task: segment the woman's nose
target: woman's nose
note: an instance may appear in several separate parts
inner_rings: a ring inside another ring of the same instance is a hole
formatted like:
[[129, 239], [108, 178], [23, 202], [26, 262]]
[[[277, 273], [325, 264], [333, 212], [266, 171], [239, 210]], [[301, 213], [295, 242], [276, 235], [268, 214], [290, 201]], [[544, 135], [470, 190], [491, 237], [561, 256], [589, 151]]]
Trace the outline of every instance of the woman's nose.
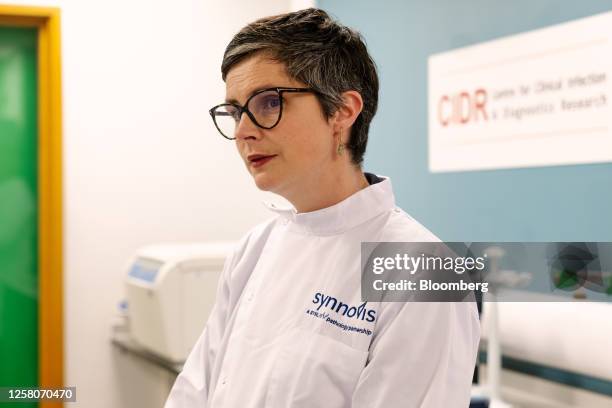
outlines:
[[236, 139], [259, 138], [261, 129], [255, 124], [247, 113], [243, 112], [238, 123], [237, 123], [235, 131], [235, 135]]

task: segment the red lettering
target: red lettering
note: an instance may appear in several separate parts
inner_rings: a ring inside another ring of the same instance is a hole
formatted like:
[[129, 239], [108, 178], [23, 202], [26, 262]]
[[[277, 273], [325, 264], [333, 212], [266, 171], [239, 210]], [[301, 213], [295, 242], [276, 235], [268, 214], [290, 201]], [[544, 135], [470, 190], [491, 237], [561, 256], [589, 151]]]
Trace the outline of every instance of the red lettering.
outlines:
[[462, 124], [469, 122], [471, 114], [471, 100], [470, 95], [466, 92], [460, 92], [458, 100], [458, 114], [459, 122]]
[[440, 122], [441, 125], [445, 127], [449, 124], [450, 118], [445, 118], [444, 115], [444, 104], [449, 102], [449, 97], [445, 95], [440, 98], [440, 100], [438, 106], [438, 118]]
[[486, 90], [482, 89], [477, 89], [474, 94], [474, 119], [478, 121], [478, 112], [481, 112], [484, 120], [487, 121], [488, 119], [487, 113], [485, 107], [487, 100], [487, 94]]
[[439, 100], [438, 105], [438, 119], [443, 128], [453, 124], [458, 125], [464, 125], [470, 122], [478, 121], [481, 116], [483, 121], [488, 121], [488, 115], [486, 109], [487, 97], [487, 93], [485, 89], [480, 88], [475, 90], [472, 94], [466, 91], [462, 91], [449, 96], [444, 94]]

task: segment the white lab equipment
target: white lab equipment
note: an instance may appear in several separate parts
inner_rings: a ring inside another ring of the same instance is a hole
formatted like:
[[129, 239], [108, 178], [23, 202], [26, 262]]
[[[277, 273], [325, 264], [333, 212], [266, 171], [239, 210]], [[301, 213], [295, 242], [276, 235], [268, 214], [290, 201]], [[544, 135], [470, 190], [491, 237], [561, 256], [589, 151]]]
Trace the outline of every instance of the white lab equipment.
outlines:
[[224, 242], [212, 243], [164, 244], [150, 246], [140, 249], [130, 263], [126, 279], [129, 327], [130, 336], [137, 343], [151, 352], [171, 362], [180, 363], [184, 362], [204, 327], [215, 300], [217, 284], [225, 259], [235, 244]]

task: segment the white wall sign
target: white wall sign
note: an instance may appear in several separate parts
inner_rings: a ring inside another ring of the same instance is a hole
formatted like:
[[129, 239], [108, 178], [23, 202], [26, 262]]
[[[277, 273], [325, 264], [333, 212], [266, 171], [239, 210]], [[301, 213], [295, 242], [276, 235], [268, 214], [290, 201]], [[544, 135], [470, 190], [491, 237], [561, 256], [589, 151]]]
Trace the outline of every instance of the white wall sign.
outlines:
[[430, 56], [428, 63], [429, 151], [429, 169], [433, 172], [441, 172], [605, 162], [612, 162], [612, 12]]

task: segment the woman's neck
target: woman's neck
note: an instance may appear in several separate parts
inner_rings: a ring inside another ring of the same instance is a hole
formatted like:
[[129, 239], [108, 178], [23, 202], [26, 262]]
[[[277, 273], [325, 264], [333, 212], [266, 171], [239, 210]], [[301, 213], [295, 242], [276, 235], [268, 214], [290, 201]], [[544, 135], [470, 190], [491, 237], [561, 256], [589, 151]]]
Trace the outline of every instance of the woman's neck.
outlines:
[[360, 167], [356, 166], [346, 166], [343, 170], [329, 173], [324, 176], [314, 178], [300, 185], [298, 190], [284, 196], [296, 209], [298, 213], [311, 212], [332, 206], [344, 200], [359, 191], [369, 186], [368, 182]]

